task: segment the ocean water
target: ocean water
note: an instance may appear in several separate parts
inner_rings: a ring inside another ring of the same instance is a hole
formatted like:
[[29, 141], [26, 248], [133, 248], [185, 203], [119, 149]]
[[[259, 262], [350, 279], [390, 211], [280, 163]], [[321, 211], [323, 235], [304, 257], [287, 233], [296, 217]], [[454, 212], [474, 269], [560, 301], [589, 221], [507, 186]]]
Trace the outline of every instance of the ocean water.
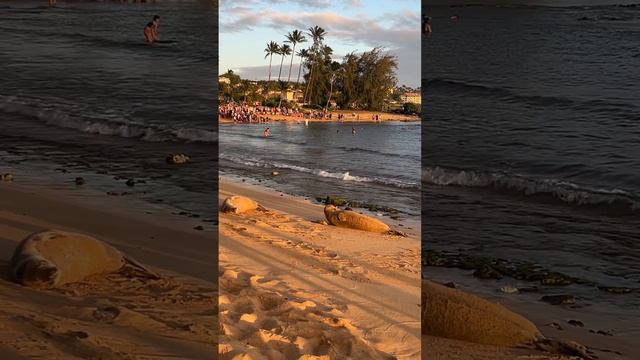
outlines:
[[[30, 174], [38, 173], [54, 182], [73, 182], [75, 176], [84, 176], [88, 181], [85, 186], [103, 192], [127, 192], [132, 196], [154, 203], [164, 203], [211, 219], [215, 218], [217, 138], [215, 109], [217, 65], [217, 9], [213, 1], [160, 1], [156, 3], [133, 4], [105, 2], [60, 2], [54, 7], [43, 6], [43, 1], [0, 1], [0, 167]], [[155, 14], [161, 16], [160, 39], [168, 42], [151, 46], [144, 44], [142, 30]], [[167, 165], [164, 158], [171, 153], [184, 153], [192, 157], [192, 163], [180, 167]], [[133, 187], [124, 185], [129, 177], [140, 182]], [[209, 196], [212, 202], [202, 201]]]
[[[598, 290], [597, 286], [616, 286], [640, 288], [640, 7], [476, 7], [426, 7], [426, 13], [433, 17], [433, 35], [423, 38], [423, 88], [427, 97], [424, 108], [422, 185], [424, 248], [515, 261], [528, 261], [593, 283], [566, 287], [541, 287], [541, 293], [531, 296], [533, 302], [546, 293], [568, 293], [578, 297], [578, 304], [588, 311], [615, 318], [614, 314], [632, 314], [640, 317], [640, 292], [614, 295]], [[477, 280], [479, 284], [497, 289], [497, 282]], [[435, 268], [424, 268], [425, 276], [440, 271]], [[450, 20], [451, 15], [460, 15], [459, 20]]]
[[[401, 216], [420, 217], [420, 122], [350, 123], [328, 123], [310, 122], [307, 127], [303, 122], [281, 122], [268, 124], [221, 124], [219, 128], [220, 134], [220, 170], [224, 173], [247, 177], [284, 192], [312, 198], [318, 196], [325, 197], [330, 194], [341, 198], [395, 208], [402, 212]], [[272, 136], [264, 139], [263, 132], [268, 125]], [[278, 171], [281, 175], [271, 176], [271, 171]], [[356, 136], [351, 133], [352, 125], [356, 130]]]

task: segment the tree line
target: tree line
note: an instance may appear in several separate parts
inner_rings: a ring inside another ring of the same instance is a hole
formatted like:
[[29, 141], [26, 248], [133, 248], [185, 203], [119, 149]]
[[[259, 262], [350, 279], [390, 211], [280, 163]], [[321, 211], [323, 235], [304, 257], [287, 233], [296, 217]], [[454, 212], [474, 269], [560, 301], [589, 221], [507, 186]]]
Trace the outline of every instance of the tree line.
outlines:
[[[383, 110], [385, 104], [397, 82], [395, 72], [398, 66], [397, 58], [393, 55], [384, 52], [383, 48], [377, 47], [362, 53], [352, 52], [344, 56], [341, 62], [333, 60], [333, 49], [325, 43], [326, 30], [318, 26], [308, 28], [306, 33], [296, 29], [286, 34], [283, 45], [271, 40], [265, 47], [265, 59], [268, 59], [268, 68], [267, 81], [262, 83], [266, 91], [293, 89], [302, 91], [304, 104], [309, 107], [320, 108], [329, 108], [333, 100], [342, 109], [353, 109], [379, 111]], [[230, 71], [228, 74], [232, 83], [229, 90], [232, 94], [235, 90], [248, 98], [259, 97], [258, 92]], [[301, 65], [295, 78], [295, 83], [291, 81], [293, 62], [297, 55]], [[280, 62], [276, 82], [273, 63], [274, 57]], [[296, 50], [297, 45], [310, 42], [309, 47]], [[288, 56], [288, 71], [284, 67]], [[284, 80], [283, 67], [286, 71], [286, 81]], [[278, 105], [283, 105], [282, 98]], [[305, 82], [300, 82], [301, 77]]]

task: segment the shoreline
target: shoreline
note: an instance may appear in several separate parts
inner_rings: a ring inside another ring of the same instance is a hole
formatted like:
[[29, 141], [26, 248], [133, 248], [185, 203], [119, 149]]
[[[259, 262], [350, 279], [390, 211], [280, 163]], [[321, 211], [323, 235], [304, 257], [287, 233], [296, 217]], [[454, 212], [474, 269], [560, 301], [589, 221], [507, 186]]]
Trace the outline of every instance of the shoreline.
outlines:
[[[506, 294], [499, 291], [503, 283], [490, 280], [481, 280], [471, 277], [462, 270], [427, 267], [425, 275], [430, 280], [442, 283], [453, 282], [458, 290], [483, 298], [493, 303], [503, 305], [509, 310], [523, 316], [534, 324], [544, 336], [562, 340], [575, 341], [588, 347], [599, 360], [632, 360], [640, 357], [640, 352], [635, 345], [635, 340], [640, 333], [640, 328], [637, 324], [638, 318], [634, 319], [624, 314], [608, 314], [604, 316], [599, 312], [593, 312], [588, 304], [579, 304], [575, 307], [568, 305], [553, 305], [534, 300], [529, 294]], [[455, 348], [467, 344], [472, 349], [487, 351], [510, 352], [516, 350], [508, 348], [494, 349], [482, 345], [466, 343], [457, 344], [444, 339], [430, 339], [439, 345], [433, 349], [432, 356], [440, 351], [449, 347]], [[466, 359], [466, 357], [443, 356], [442, 359]], [[494, 354], [495, 359], [503, 358]], [[539, 298], [543, 294], [538, 294], [535, 298]], [[515, 279], [509, 283], [516, 283]]]
[[[334, 195], [330, 195], [334, 200], [347, 202], [343, 205], [333, 203], [334, 205], [351, 207], [354, 210], [369, 216], [375, 217], [381, 219], [392, 227], [404, 231], [412, 238], [419, 239], [421, 235], [421, 217], [394, 209], [397, 213], [382, 210], [389, 207], [382, 204], [370, 204], [350, 199], [343, 199]], [[317, 196], [293, 194], [269, 185], [268, 179], [260, 181], [260, 179], [229, 173], [221, 173], [219, 176], [219, 181], [224, 181], [242, 187], [251, 192], [259, 194], [266, 192], [278, 194], [278, 196], [304, 203], [308, 206], [313, 207], [323, 207], [325, 202], [320, 202]], [[368, 207], [360, 207], [349, 204], [354, 202], [364, 205], [371, 205], [379, 208], [380, 210], [373, 211]], [[281, 208], [276, 204], [276, 208]]]
[[[332, 119], [318, 119], [314, 118], [306, 119], [303, 117], [296, 116], [274, 115], [263, 115], [272, 121], [279, 122], [294, 122], [303, 123], [306, 121], [310, 122], [329, 123], [377, 123], [394, 121], [401, 122], [421, 122], [421, 116], [416, 116], [381, 112], [365, 111], [332, 111], [334, 115]], [[219, 124], [234, 124], [234, 120], [227, 118], [218, 117]], [[337, 120], [337, 114], [345, 114], [346, 118], [341, 120]], [[375, 121], [371, 119], [371, 115], [379, 115], [379, 120]], [[353, 113], [358, 114], [359, 118], [352, 116]], [[260, 123], [254, 122], [255, 125]]]
[[[394, 356], [400, 359], [419, 359], [420, 349], [420, 270], [419, 264], [420, 246], [419, 235], [410, 235], [406, 238], [339, 228], [322, 224], [324, 218], [323, 207], [302, 198], [285, 194], [260, 186], [246, 184], [221, 177], [218, 204], [230, 195], [241, 195], [254, 199], [267, 210], [238, 215], [219, 213], [220, 252], [220, 286], [221, 320], [223, 331], [220, 338], [221, 358], [269, 351], [268, 342], [271, 338], [285, 343], [290, 354], [321, 355], [322, 342], [342, 344], [328, 351], [342, 351], [349, 348], [351, 353], [333, 353], [337, 356], [362, 356], [373, 359]], [[257, 337], [256, 328], [250, 329], [241, 319], [252, 319], [265, 342], [250, 342], [254, 349], [247, 347], [240, 339]], [[254, 300], [247, 302], [249, 298], [263, 298], [268, 295], [278, 304], [274, 310], [264, 310], [264, 306]], [[277, 331], [264, 323], [280, 324]], [[303, 325], [306, 330], [297, 332], [292, 330]], [[336, 326], [325, 327], [328, 322]]]
[[[217, 339], [216, 284], [215, 250], [217, 246], [215, 233], [209, 230], [199, 231], [193, 229], [191, 222], [162, 212], [141, 212], [129, 208], [127, 199], [113, 199], [106, 195], [87, 195], [75, 197], [60, 189], [52, 190], [16, 183], [0, 182], [0, 246], [1, 260], [0, 291], [3, 309], [0, 313], [1, 351], [26, 357], [120, 357], [125, 355], [158, 357], [173, 356], [206, 359], [216, 349]], [[37, 290], [13, 283], [7, 276], [9, 261], [17, 244], [29, 234], [46, 229], [56, 229], [89, 235], [110, 244], [161, 275], [160, 280], [147, 280], [126, 277], [118, 273], [91, 276], [82, 281], [44, 290]]]
[[[128, 176], [119, 176], [114, 172], [85, 168], [76, 168], [53, 161], [45, 160], [26, 160], [22, 159], [18, 161], [7, 160], [0, 173], [10, 173], [15, 179], [12, 184], [18, 187], [34, 188], [39, 192], [50, 196], [67, 198], [66, 201], [84, 204], [96, 209], [101, 209], [104, 203], [108, 202], [110, 209], [124, 205], [129, 211], [138, 215], [153, 213], [157, 216], [168, 216], [182, 219], [193, 227], [200, 225], [209, 230], [215, 229], [215, 215], [198, 208], [193, 208], [191, 198], [195, 199], [193, 194], [185, 201], [175, 203], [175, 185], [162, 183], [162, 177]], [[74, 182], [75, 178], [81, 178], [83, 182], [80, 186]], [[128, 179], [134, 180], [134, 187], [126, 184]], [[168, 170], [173, 174], [181, 170], [176, 168]], [[8, 156], [0, 152], [0, 158]]]

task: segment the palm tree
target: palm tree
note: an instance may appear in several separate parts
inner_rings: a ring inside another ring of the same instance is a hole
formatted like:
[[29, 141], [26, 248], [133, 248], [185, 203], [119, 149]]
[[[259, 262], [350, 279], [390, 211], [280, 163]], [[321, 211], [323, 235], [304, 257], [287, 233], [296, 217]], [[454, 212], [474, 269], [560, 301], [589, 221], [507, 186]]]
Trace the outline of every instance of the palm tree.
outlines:
[[[317, 53], [319, 46], [322, 42], [327, 33], [324, 29], [316, 25], [316, 26], [312, 27], [308, 29], [308, 35], [312, 37], [313, 43], [311, 50], [311, 56]], [[305, 96], [304, 98], [306, 103], [307, 93], [311, 83], [314, 66], [316, 62], [312, 62], [311, 68], [309, 74], [309, 78], [306, 85], [305, 92]]]
[[325, 105], [325, 109], [328, 109], [332, 95], [333, 86], [334, 82], [335, 81], [337, 76], [337, 72], [335, 72], [331, 75], [330, 82], [330, 87], [329, 94], [326, 106]]
[[271, 73], [272, 56], [275, 54], [279, 53], [280, 46], [279, 48], [279, 46], [276, 42], [272, 41], [267, 44], [267, 46], [264, 50], [266, 54], [265, 59], [268, 57], [270, 58], [269, 67], [268, 81], [270, 81]]
[[[287, 40], [285, 42], [291, 43], [293, 45], [292, 48], [292, 53], [296, 54], [295, 53], [295, 50], [296, 44], [304, 42], [306, 42], [306, 38], [304, 37], [303, 33], [298, 30], [294, 30], [286, 36]], [[287, 84], [290, 80], [291, 72], [294, 56], [292, 56], [290, 63]]]
[[316, 25], [316, 26], [313, 27], [308, 29], [309, 33], [308, 34], [312, 37], [314, 45], [322, 42], [327, 33], [324, 29]]
[[286, 93], [288, 89], [288, 83], [284, 81], [280, 81], [279, 79], [278, 83], [280, 92], [280, 99], [278, 104], [278, 108], [280, 108], [282, 105], [283, 99], [283, 95], [284, 93], [286, 97]]
[[289, 45], [285, 44], [282, 44], [284, 45], [280, 46], [278, 54], [282, 55], [281, 63], [280, 68], [278, 80], [280, 80], [282, 67], [283, 63], [285, 57], [291, 54], [291, 48]]
[[308, 58], [309, 54], [309, 53], [308, 49], [300, 49], [297, 54], [300, 58], [300, 62], [299, 71], [298, 77], [296, 83], [299, 83], [299, 80], [301, 75], [301, 71], [306, 60], [304, 59]]

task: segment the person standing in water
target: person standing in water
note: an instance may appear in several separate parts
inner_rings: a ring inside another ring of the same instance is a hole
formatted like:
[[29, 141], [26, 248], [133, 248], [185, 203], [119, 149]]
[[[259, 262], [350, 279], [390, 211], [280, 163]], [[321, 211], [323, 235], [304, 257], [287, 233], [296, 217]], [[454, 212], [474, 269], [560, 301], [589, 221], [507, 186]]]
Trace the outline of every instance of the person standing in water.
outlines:
[[264, 137], [269, 137], [270, 135], [270, 130], [268, 126], [264, 131]]
[[355, 136], [356, 135], [356, 131], [355, 127], [352, 127], [352, 135]]
[[145, 40], [148, 44], [153, 44], [153, 43], [155, 40], [153, 26], [154, 26], [152, 22], [149, 22], [144, 29], [144, 32], [143, 32]]
[[428, 35], [430, 35], [432, 32], [431, 21], [431, 17], [427, 16], [425, 16], [424, 15], [422, 24], [423, 28], [423, 34]]
[[153, 18], [152, 22], [153, 26], [153, 35], [154, 41], [159, 41], [159, 37], [158, 34], [160, 18], [157, 14]]

